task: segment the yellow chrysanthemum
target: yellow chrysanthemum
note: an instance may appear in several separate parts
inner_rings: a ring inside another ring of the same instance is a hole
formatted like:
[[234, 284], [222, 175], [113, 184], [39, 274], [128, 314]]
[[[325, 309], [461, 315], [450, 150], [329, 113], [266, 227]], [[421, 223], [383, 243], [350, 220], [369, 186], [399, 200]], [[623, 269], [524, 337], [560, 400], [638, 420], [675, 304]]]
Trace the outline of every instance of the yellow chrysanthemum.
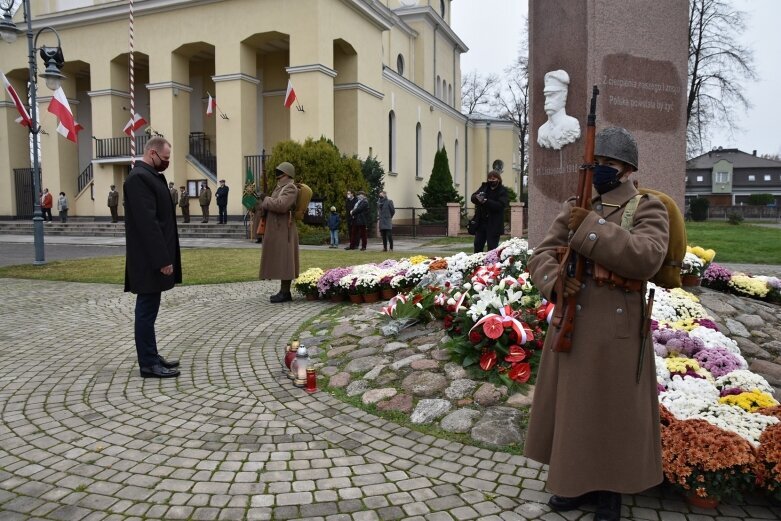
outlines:
[[429, 257], [422, 255], [418, 255], [414, 256], [409, 259], [410, 263], [414, 265], [419, 264], [429, 259], [427, 258]]
[[769, 394], [755, 389], [750, 392], [744, 392], [737, 395], [730, 395], [720, 398], [719, 402], [724, 404], [736, 406], [749, 412], [765, 407], [772, 407], [780, 404]]
[[699, 363], [693, 359], [682, 357], [670, 357], [665, 359], [665, 363], [668, 370], [672, 373], [685, 373], [689, 368], [696, 372], [701, 369]]
[[694, 294], [687, 291], [682, 288], [674, 288], [670, 290], [671, 294], [676, 297], [688, 300], [696, 303], [701, 300]]
[[763, 298], [766, 296], [769, 290], [765, 281], [740, 273], [735, 273], [731, 278], [728, 284], [736, 290], [742, 293]]

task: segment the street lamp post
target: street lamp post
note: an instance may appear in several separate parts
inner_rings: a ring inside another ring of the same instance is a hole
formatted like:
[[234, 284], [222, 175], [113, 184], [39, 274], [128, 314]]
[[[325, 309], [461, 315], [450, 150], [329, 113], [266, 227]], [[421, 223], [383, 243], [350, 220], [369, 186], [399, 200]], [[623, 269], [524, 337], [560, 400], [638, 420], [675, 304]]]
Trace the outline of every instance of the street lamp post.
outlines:
[[[31, 134], [33, 162], [32, 175], [33, 205], [33, 223], [35, 254], [34, 265], [45, 265], [43, 222], [38, 182], [40, 174], [38, 143], [38, 136], [41, 130], [38, 123], [37, 110], [37, 64], [35, 54], [36, 50], [40, 50], [40, 55], [46, 66], [45, 72], [40, 75], [44, 79], [48, 88], [55, 90], [61, 86], [62, 80], [66, 78], [61, 72], [64, 62], [59, 35], [56, 30], [50, 27], [43, 27], [34, 35], [32, 28], [32, 20], [29, 0], [23, 0], [23, 12], [27, 27], [29, 74], [30, 109], [31, 123], [29, 130]], [[0, 22], [0, 38], [9, 43], [15, 42], [19, 31], [11, 16], [11, 11], [15, 3], [14, 0], [0, 0], [0, 8], [4, 12]], [[57, 39], [57, 47], [37, 47], [38, 37], [45, 31], [52, 31]]]

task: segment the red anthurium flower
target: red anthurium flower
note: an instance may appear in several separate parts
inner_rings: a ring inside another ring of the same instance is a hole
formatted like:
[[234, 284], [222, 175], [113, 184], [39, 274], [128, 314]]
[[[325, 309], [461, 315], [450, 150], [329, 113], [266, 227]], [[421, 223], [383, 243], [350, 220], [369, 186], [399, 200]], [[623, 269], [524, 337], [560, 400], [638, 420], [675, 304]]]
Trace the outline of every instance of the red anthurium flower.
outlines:
[[508, 375], [511, 379], [519, 383], [526, 383], [530, 379], [531, 373], [531, 367], [529, 363], [518, 363], [511, 368]]
[[446, 315], [444, 318], [444, 325], [446, 329], [448, 329], [452, 326], [453, 322], [453, 317], [449, 315]]
[[516, 363], [521, 362], [527, 358], [527, 354], [526, 350], [521, 347], [517, 345], [512, 345], [514, 346], [510, 346], [508, 355], [503, 359], [507, 362], [512, 363]]
[[469, 339], [473, 344], [477, 344], [483, 340], [483, 337], [479, 330], [472, 330], [469, 334]]
[[497, 316], [489, 318], [483, 322], [483, 331], [487, 337], [494, 340], [500, 338], [504, 332], [504, 327], [501, 318]]
[[497, 362], [498, 358], [496, 352], [492, 350], [484, 350], [479, 363], [480, 367], [485, 371], [489, 371], [494, 368]]
[[422, 294], [418, 294], [413, 297], [413, 304], [417, 304], [418, 303], [424, 298]]

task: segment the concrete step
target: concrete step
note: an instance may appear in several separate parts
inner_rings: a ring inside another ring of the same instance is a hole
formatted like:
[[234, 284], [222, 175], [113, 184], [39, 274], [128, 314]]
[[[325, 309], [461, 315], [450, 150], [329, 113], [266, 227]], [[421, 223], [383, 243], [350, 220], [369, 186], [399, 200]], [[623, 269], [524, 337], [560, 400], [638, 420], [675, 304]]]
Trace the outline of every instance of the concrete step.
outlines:
[[[84, 236], [107, 237], [124, 237], [125, 233], [124, 223], [78, 222], [69, 222], [65, 224], [55, 221], [49, 223], [44, 223], [44, 234], [54, 236]], [[178, 223], [179, 236], [183, 238], [219, 238], [242, 239], [246, 238], [246, 232], [243, 223], [237, 223], [224, 225], [209, 223]], [[33, 233], [33, 223], [29, 221], [13, 221], [11, 222], [0, 222], [0, 235], [27, 235]]]

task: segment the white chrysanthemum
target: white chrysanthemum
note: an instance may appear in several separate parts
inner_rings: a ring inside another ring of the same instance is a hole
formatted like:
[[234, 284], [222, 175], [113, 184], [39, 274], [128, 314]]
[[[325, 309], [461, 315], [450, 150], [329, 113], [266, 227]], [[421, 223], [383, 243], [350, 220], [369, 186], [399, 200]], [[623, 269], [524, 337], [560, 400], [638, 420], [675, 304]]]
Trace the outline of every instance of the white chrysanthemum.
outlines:
[[660, 403], [666, 407], [677, 419], [687, 419], [695, 416], [708, 408], [713, 403], [698, 397], [694, 397], [685, 391], [677, 390], [675, 391], [667, 391], [660, 393], [659, 398]]
[[748, 412], [741, 408], [719, 403], [713, 403], [703, 410], [691, 417], [694, 418], [703, 419], [722, 429], [736, 433], [749, 441], [755, 446], [759, 446], [759, 439], [764, 429], [771, 425], [778, 424], [781, 420], [771, 416]]
[[678, 391], [684, 392], [694, 398], [701, 399], [707, 402], [714, 402], [718, 400], [719, 396], [719, 392], [715, 385], [706, 379], [687, 377], [684, 378], [679, 375], [674, 375], [668, 385], [667, 392]]
[[755, 389], [771, 394], [775, 391], [772, 386], [768, 383], [766, 379], [760, 375], [747, 370], [735, 370], [716, 379], [715, 384], [718, 389], [725, 389], [738, 388], [745, 392], [749, 392]]
[[670, 373], [666, 366], [663, 358], [655, 354], [655, 363], [657, 380], [658, 384], [666, 387], [670, 381]]
[[737, 355], [741, 354], [740, 348], [736, 342], [722, 333], [713, 329], [701, 326], [697, 326], [689, 332], [690, 337], [698, 338], [702, 340], [706, 347], [710, 348], [717, 347], [722, 347]]

